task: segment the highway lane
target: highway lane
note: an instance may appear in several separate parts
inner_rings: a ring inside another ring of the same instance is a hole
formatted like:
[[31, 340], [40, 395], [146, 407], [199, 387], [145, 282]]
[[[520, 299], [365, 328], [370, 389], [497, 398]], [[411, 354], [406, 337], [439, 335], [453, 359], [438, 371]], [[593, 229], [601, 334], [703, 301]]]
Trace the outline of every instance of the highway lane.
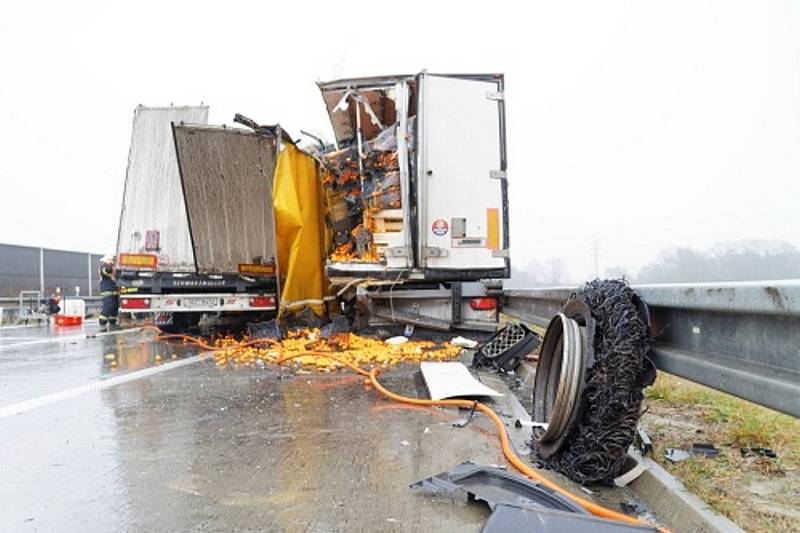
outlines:
[[[137, 333], [21, 346], [0, 351], [0, 409], [70, 390], [79, 393], [0, 419], [0, 507], [0, 531], [479, 531], [489, 513], [485, 507], [436, 500], [411, 492], [407, 485], [468, 460], [491, 464], [503, 463], [489, 425], [479, 420], [462, 430], [451, 426], [462, 415], [454, 411], [413, 409], [387, 401], [364, 389], [362, 379], [348, 374], [298, 374], [284, 380], [272, 368], [219, 368], [195, 348], [154, 341], [151, 334]], [[407, 394], [418, 394], [420, 385], [413, 366], [387, 372], [387, 384]], [[48, 332], [36, 331], [36, 338], [48, 338]], [[115, 353], [116, 367], [105, 355]]]

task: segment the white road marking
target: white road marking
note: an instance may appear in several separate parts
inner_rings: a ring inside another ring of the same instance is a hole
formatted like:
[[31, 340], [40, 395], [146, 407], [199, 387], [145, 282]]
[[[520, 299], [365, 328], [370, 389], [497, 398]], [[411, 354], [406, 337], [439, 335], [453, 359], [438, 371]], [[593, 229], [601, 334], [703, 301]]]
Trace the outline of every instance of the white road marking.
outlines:
[[[57, 336], [36, 340], [16, 343], [4, 345], [0, 345], [0, 350], [19, 347], [52, 343], [67, 342], [94, 338], [106, 336], [131, 333], [141, 331], [142, 328], [131, 328], [108, 332], [88, 333], [79, 335], [65, 336]], [[0, 341], [4, 340], [1, 336]]]
[[86, 338], [92, 338], [108, 336], [137, 332], [142, 331], [143, 327], [134, 327], [136, 328], [131, 328], [112, 331], [106, 332], [100, 332], [93, 334], [86, 334]]
[[202, 361], [213, 357], [213, 352], [205, 352], [201, 354], [136, 371], [114, 377], [75, 387], [58, 392], [0, 407], [0, 419], [20, 414], [36, 408], [46, 406], [91, 392], [98, 391], [154, 375]]

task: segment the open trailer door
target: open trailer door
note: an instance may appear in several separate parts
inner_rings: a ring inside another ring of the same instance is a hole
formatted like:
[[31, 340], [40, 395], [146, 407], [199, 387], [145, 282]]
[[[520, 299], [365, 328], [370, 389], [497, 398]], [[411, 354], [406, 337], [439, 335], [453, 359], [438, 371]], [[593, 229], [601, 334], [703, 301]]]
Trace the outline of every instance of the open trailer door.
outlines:
[[503, 89], [503, 75], [438, 75], [423, 73], [418, 76], [419, 96], [419, 145], [417, 181], [419, 207], [418, 220], [420, 266], [429, 271], [445, 270], [453, 276], [460, 270], [464, 277], [500, 278], [509, 276], [508, 247], [508, 226]]
[[272, 196], [273, 177], [276, 159], [276, 138], [272, 134], [233, 128], [173, 124], [173, 130], [191, 237], [198, 274], [221, 274], [238, 273], [250, 276], [276, 276], [275, 229]]

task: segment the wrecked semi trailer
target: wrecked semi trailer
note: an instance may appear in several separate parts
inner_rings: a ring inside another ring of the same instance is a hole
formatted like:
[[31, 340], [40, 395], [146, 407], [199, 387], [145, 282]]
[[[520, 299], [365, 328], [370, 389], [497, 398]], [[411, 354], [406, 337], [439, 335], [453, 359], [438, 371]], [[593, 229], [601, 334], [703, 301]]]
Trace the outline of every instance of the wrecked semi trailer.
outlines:
[[208, 106], [150, 108], [139, 106], [135, 111], [118, 238], [116, 266], [120, 297], [120, 314], [153, 314], [157, 324], [183, 329], [197, 323], [204, 313], [242, 313], [268, 315], [277, 309], [277, 273], [271, 191], [276, 152], [275, 137], [262, 132], [206, 126]]
[[341, 80], [318, 83], [335, 134], [335, 146], [320, 154], [324, 167], [323, 190], [331, 236], [325, 271], [343, 298], [373, 324], [401, 322], [441, 329], [458, 328], [493, 329], [496, 325], [501, 279], [510, 277], [505, 134], [504, 79], [502, 74], [444, 75], [423, 72], [416, 75], [387, 76]]
[[[334, 290], [311, 295], [301, 288], [280, 304], [289, 311], [313, 301], [318, 311], [335, 296], [358, 325], [411, 324], [443, 330], [458, 328], [492, 330], [496, 327], [502, 278], [509, 277], [509, 238], [502, 75], [439, 75], [423, 74], [353, 79], [319, 84], [334, 129], [335, 146], [321, 148], [315, 156], [321, 172], [315, 177], [295, 175], [292, 163], [287, 178], [295, 184], [314, 182], [319, 189], [301, 206], [294, 197], [287, 202], [310, 217], [291, 211], [281, 241], [315, 233], [314, 211], [325, 218], [327, 230], [318, 245], [308, 242], [302, 258], [283, 252], [282, 275], [301, 283], [292, 273], [304, 262], [309, 279], [329, 280]], [[277, 200], [273, 183], [281, 130], [261, 127], [241, 117], [250, 130], [206, 126], [207, 108], [198, 116], [180, 115], [175, 108], [155, 109], [139, 108], [136, 113], [120, 228], [117, 268], [123, 292], [120, 311], [170, 317], [184, 327], [208, 312], [276, 311], [279, 281], [276, 249], [284, 250], [288, 244], [276, 240]], [[168, 245], [179, 234], [180, 254]], [[311, 259], [315, 249], [322, 248], [323, 260]], [[297, 151], [288, 138], [280, 157], [288, 148]]]

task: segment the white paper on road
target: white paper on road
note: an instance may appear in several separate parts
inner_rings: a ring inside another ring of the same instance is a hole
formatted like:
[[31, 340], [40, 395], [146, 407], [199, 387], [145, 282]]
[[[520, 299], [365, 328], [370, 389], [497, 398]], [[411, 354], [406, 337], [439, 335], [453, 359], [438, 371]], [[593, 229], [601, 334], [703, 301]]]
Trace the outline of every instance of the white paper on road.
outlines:
[[486, 386], [475, 379], [464, 364], [459, 362], [421, 362], [421, 371], [432, 400], [461, 397], [503, 396], [504, 395]]

